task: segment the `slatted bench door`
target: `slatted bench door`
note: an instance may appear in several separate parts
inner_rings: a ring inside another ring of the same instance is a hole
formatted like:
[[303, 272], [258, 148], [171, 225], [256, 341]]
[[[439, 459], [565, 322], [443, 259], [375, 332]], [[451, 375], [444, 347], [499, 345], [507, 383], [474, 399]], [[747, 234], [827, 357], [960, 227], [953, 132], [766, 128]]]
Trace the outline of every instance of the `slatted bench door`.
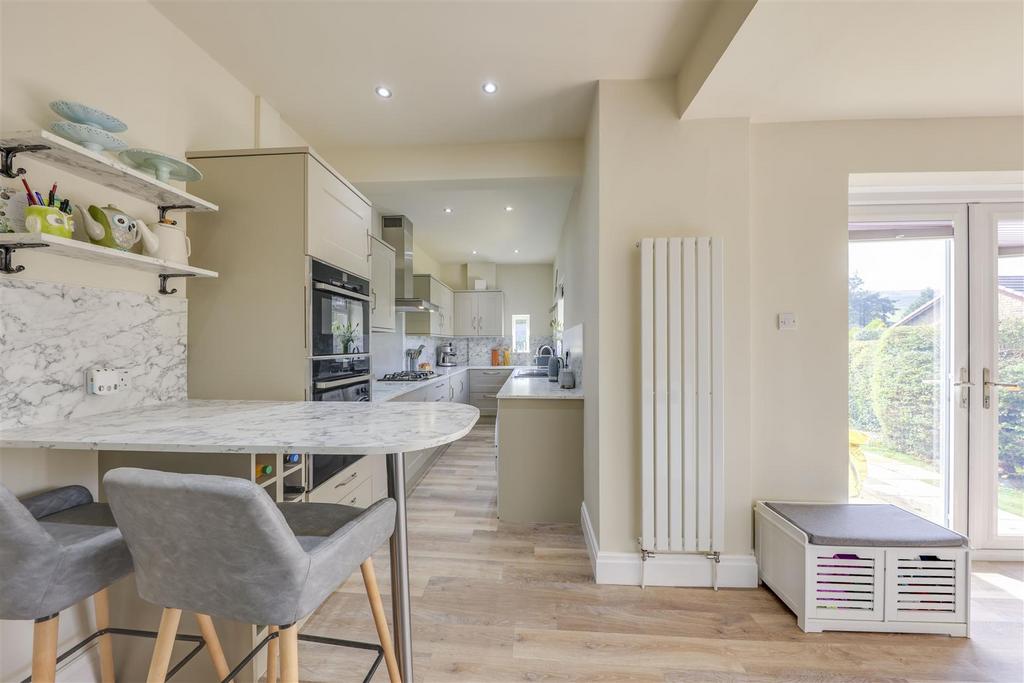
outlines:
[[817, 546], [809, 546], [808, 560], [807, 585], [809, 593], [806, 603], [812, 616], [819, 619], [841, 619], [871, 621], [882, 621], [884, 614], [884, 592], [885, 558], [884, 551], [868, 548], [852, 548]]
[[918, 622], [965, 622], [967, 569], [965, 565], [967, 555], [962, 551], [936, 549], [888, 549], [886, 561], [886, 584], [885, 593], [889, 598], [885, 607], [885, 619], [889, 621]]

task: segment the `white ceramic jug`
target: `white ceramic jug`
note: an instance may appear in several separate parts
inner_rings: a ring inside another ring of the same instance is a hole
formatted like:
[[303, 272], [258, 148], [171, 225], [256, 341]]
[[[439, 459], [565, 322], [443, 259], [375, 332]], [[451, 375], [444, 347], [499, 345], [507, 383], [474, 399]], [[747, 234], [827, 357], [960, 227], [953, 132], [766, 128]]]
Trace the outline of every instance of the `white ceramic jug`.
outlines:
[[173, 224], [159, 222], [153, 225], [151, 229], [158, 239], [158, 245], [154, 252], [146, 251], [147, 255], [171, 262], [186, 265], [191, 254], [191, 244], [183, 228]]

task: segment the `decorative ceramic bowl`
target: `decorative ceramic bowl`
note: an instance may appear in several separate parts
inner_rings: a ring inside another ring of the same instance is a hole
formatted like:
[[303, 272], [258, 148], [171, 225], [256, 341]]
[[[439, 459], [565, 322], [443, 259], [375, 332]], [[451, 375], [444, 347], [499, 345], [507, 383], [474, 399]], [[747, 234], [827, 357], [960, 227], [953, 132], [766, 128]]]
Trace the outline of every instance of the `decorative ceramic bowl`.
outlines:
[[156, 151], [139, 148], [130, 148], [120, 152], [118, 156], [124, 162], [133, 167], [153, 174], [157, 180], [165, 182], [169, 180], [192, 182], [202, 180], [202, 174], [195, 166], [184, 160]]
[[50, 103], [50, 109], [60, 116], [74, 123], [90, 125], [112, 133], [118, 133], [127, 130], [127, 125], [115, 117], [100, 110], [79, 103], [63, 100], [58, 100]]
[[119, 150], [127, 147], [127, 143], [108, 132], [94, 126], [66, 121], [51, 123], [51, 131], [64, 138], [79, 144], [92, 151], [101, 152], [105, 150]]
[[0, 233], [11, 232], [26, 232], [24, 220], [25, 209], [28, 205], [24, 189], [13, 187], [0, 187]]

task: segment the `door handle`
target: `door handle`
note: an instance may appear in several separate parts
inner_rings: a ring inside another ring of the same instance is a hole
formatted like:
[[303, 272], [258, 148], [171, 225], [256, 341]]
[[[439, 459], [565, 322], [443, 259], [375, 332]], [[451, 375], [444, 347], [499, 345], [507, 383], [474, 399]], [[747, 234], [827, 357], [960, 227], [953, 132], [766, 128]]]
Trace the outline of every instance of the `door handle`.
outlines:
[[960, 389], [960, 397], [959, 402], [961, 408], [969, 408], [969, 389], [975, 385], [969, 381], [969, 372], [968, 368], [964, 367], [960, 369], [960, 379], [952, 384], [953, 387]]
[[987, 409], [991, 407], [992, 387], [1001, 388], [1008, 391], [1015, 392], [1022, 390], [1022, 385], [1015, 383], [1008, 383], [992, 381], [992, 371], [988, 368], [983, 368], [983, 407]]

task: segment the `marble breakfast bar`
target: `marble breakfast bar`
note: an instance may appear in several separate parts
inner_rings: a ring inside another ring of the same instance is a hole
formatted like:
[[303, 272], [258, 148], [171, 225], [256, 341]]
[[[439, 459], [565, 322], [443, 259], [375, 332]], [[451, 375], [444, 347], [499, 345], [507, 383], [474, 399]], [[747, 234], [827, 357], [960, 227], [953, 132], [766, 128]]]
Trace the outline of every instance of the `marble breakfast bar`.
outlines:
[[[409, 575], [405, 491], [404, 453], [441, 446], [465, 436], [479, 419], [479, 410], [466, 404], [401, 402], [365, 403], [186, 400], [0, 431], [0, 448], [24, 448], [98, 451], [100, 480], [106, 471], [121, 466], [136, 466], [171, 471], [217, 474], [250, 471], [258, 454], [362, 454], [387, 458], [388, 495], [397, 501], [396, 527], [390, 543], [393, 620], [393, 640], [404, 680], [413, 680]], [[114, 622], [129, 627], [153, 628], [158, 611], [136, 597], [133, 584], [112, 593]], [[255, 625], [218, 624], [227, 656], [239, 659], [250, 649]], [[139, 647], [123, 664], [129, 671], [144, 671], [150, 654]], [[201, 657], [188, 665], [202, 666]]]

